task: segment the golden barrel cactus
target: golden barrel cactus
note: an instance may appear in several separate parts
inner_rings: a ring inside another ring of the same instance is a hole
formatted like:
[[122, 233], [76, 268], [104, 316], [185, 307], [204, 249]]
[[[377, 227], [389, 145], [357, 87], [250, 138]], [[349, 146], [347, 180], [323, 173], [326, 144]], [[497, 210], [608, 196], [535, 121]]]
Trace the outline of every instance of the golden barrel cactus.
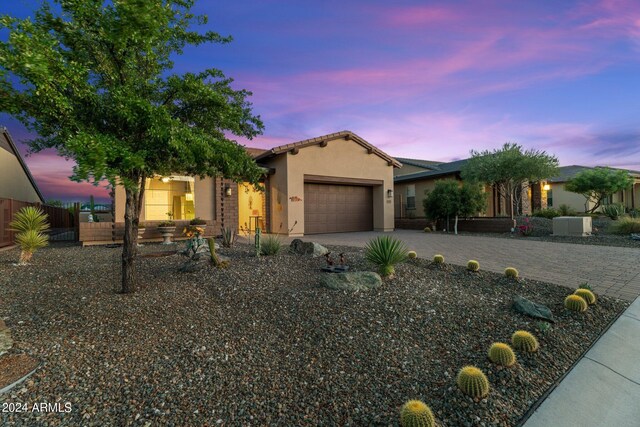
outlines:
[[564, 302], [565, 308], [571, 311], [582, 312], [586, 311], [588, 307], [587, 301], [579, 295], [572, 294], [566, 297]]
[[463, 393], [474, 398], [483, 398], [488, 395], [490, 387], [488, 379], [482, 371], [476, 367], [472, 366], [464, 366], [459, 372], [457, 378], [457, 384]]
[[530, 353], [536, 352], [539, 347], [539, 343], [534, 335], [526, 331], [522, 330], [517, 330], [512, 336], [512, 344], [515, 349], [518, 350]]
[[400, 423], [402, 427], [435, 427], [435, 419], [431, 410], [425, 403], [419, 400], [410, 400], [403, 405], [400, 412]]
[[503, 366], [510, 367], [514, 365], [516, 361], [516, 357], [512, 349], [508, 344], [498, 342], [491, 345], [488, 354], [489, 359], [494, 363]]
[[588, 305], [592, 305], [596, 303], [596, 298], [595, 294], [591, 291], [587, 289], [580, 288], [575, 291], [573, 295], [577, 295], [581, 297], [586, 301]]

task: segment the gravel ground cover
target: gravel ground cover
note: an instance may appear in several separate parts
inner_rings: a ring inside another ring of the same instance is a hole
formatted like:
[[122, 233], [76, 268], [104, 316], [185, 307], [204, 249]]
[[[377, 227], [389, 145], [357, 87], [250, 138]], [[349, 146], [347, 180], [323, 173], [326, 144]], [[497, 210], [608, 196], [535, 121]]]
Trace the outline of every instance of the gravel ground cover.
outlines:
[[[607, 218], [603, 218], [593, 219], [592, 224], [596, 232], [592, 235], [587, 237], [559, 236], [552, 236], [552, 220], [546, 218], [534, 217], [529, 218], [530, 223], [533, 227], [533, 232], [531, 236], [523, 236], [518, 233], [478, 233], [462, 232], [458, 234], [503, 238], [520, 239], [564, 243], [623, 247], [640, 248], [640, 241], [636, 240], [632, 240], [629, 236], [624, 236], [607, 233], [607, 228], [612, 221]], [[517, 217], [517, 224], [521, 225], [525, 224], [524, 217]]]
[[[573, 363], [611, 320], [627, 306], [626, 302], [604, 297], [584, 314], [566, 312], [561, 304], [571, 289], [525, 279], [515, 283], [492, 272], [471, 273], [458, 266], [435, 267], [421, 258], [396, 267], [396, 278], [369, 292], [351, 293], [319, 287], [322, 260], [286, 254], [256, 260], [250, 247], [241, 245], [220, 252], [231, 257], [230, 268], [218, 271], [206, 263], [199, 272], [178, 273], [185, 258], [176, 255], [141, 258], [138, 265], [142, 285], [134, 295], [115, 294], [118, 285], [120, 248], [54, 246], [38, 252], [29, 268], [11, 266], [19, 254], [14, 250], [0, 253], [0, 315], [11, 329], [15, 344], [12, 352], [29, 354], [43, 364], [30, 379], [0, 398], [0, 403], [72, 403], [70, 413], [0, 413], [1, 425], [147, 425], [286, 425], [397, 425], [399, 407], [408, 399], [417, 398], [429, 403], [442, 426], [512, 426]], [[493, 341], [508, 342], [513, 331], [524, 328], [538, 335], [542, 349], [532, 357], [519, 354], [514, 368], [497, 368], [487, 360], [487, 350]], [[488, 398], [476, 402], [460, 393], [454, 383], [458, 369], [472, 363], [484, 370], [493, 386]], [[536, 321], [513, 312], [509, 305], [516, 294], [550, 306], [557, 320], [550, 330], [539, 333]], [[359, 248], [329, 247], [335, 253], [344, 252], [353, 271], [371, 269]], [[147, 245], [142, 249], [150, 254], [165, 249], [158, 245]]]

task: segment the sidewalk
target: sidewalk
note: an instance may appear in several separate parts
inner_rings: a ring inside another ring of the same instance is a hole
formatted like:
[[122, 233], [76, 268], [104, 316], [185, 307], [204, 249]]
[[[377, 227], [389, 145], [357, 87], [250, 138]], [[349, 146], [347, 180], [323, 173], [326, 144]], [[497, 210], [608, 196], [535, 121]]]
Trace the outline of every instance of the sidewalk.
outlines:
[[598, 427], [602, 426], [621, 427], [638, 427], [640, 423], [640, 296], [633, 303], [577, 364], [573, 369], [525, 423], [523, 427]]

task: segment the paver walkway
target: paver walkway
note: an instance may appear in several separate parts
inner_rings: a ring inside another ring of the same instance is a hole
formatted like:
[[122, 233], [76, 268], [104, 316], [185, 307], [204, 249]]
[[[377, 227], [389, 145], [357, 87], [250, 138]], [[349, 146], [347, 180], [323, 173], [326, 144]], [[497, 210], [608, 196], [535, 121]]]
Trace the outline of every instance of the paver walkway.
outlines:
[[305, 236], [303, 240], [311, 240], [319, 243], [362, 247], [372, 238], [381, 234], [394, 236], [406, 242], [409, 248], [416, 251], [419, 257], [430, 259], [436, 252], [444, 255], [447, 262], [464, 266], [469, 259], [477, 259], [483, 269], [502, 273], [505, 268], [510, 266], [518, 269], [522, 277], [559, 284], [574, 288], [586, 281], [592, 286], [595, 292], [632, 301], [640, 294], [640, 249], [533, 241], [477, 236], [432, 233], [410, 230], [398, 230], [391, 233], [364, 232], [315, 235]]

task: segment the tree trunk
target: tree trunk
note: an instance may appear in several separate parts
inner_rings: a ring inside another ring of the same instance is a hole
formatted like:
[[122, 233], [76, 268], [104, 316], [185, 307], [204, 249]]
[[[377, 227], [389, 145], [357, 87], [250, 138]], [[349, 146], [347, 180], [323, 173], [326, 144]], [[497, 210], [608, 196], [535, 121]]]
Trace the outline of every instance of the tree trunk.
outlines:
[[454, 234], [457, 235], [458, 233], [458, 216], [456, 213], [455, 217], [454, 228]]
[[137, 227], [134, 227], [134, 218], [137, 226], [138, 220], [136, 213], [136, 194], [132, 189], [125, 188], [126, 195], [125, 216], [125, 227], [123, 241], [122, 264], [122, 285], [121, 292], [125, 294], [134, 292], [136, 284], [135, 258], [137, 254]]

